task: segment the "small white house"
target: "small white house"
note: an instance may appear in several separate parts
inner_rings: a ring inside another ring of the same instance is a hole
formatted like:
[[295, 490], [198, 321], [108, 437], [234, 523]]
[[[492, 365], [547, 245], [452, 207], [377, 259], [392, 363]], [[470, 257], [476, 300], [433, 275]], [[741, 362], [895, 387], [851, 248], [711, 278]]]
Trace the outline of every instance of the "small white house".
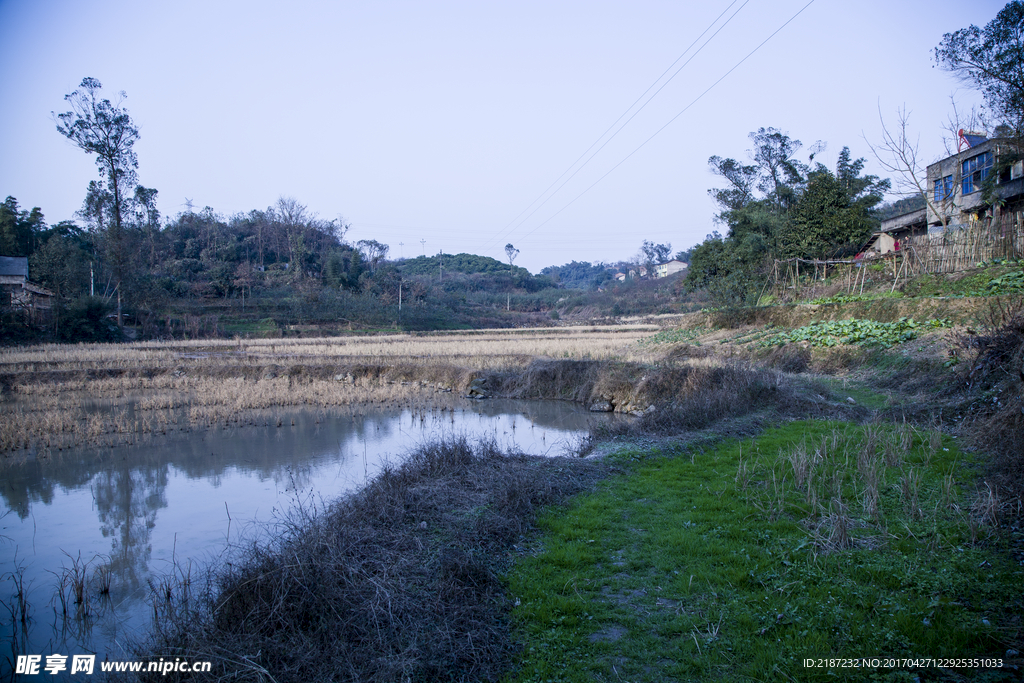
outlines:
[[672, 260], [655, 266], [655, 277], [662, 278], [685, 270], [689, 267], [687, 263], [674, 259]]

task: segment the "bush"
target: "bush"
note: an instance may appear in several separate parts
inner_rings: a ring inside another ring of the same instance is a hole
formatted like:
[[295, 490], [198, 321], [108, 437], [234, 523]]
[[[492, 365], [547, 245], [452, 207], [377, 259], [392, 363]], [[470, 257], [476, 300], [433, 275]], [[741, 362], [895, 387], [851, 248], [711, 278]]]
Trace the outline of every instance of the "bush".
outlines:
[[955, 336], [952, 352], [961, 362], [957, 364], [959, 380], [969, 393], [965, 421], [961, 428], [972, 445], [995, 455], [994, 470], [1011, 496], [1020, 499], [1024, 494], [1024, 300], [997, 299], [991, 304], [987, 324], [978, 334], [968, 332]]
[[65, 341], [78, 342], [108, 342], [120, 340], [122, 336], [115, 322], [108, 317], [113, 311], [113, 305], [108, 301], [99, 297], [82, 297], [71, 302], [60, 318], [59, 336]]

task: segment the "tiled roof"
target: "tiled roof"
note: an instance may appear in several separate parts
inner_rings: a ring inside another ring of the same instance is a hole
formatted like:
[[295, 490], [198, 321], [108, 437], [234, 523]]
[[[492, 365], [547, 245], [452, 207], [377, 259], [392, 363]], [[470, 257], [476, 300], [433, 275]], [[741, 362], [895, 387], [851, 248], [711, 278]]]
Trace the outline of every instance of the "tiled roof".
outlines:
[[20, 276], [28, 279], [28, 257], [16, 257], [0, 256], [0, 276]]

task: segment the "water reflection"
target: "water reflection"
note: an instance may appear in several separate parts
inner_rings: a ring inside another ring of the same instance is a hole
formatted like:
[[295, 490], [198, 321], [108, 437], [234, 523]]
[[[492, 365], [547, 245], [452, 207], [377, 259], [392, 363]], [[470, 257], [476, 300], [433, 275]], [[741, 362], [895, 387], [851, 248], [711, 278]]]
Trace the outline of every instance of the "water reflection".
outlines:
[[[163, 575], [190, 561], [205, 562], [255, 529], [300, 501], [328, 499], [359, 487], [383, 465], [425, 440], [464, 433], [471, 438], [494, 438], [499, 445], [537, 454], [561, 454], [569, 440], [587, 429], [595, 419], [610, 419], [566, 402], [466, 401], [461, 408], [373, 412], [360, 409], [344, 415], [304, 409], [263, 414], [255, 426], [173, 435], [134, 446], [49, 453], [4, 469], [0, 491], [6, 514], [0, 520], [0, 674], [5, 674], [16, 654], [95, 653], [115, 659], [125, 658], [122, 646], [147, 628], [150, 612], [145, 601]], [[84, 604], [77, 605], [65, 587], [63, 600], [57, 597], [59, 584], [72, 568], [87, 577]], [[19, 576], [31, 612], [26, 635], [15, 617]], [[73, 618], [61, 618], [65, 609]]]
[[150, 539], [152, 531], [156, 527], [157, 511], [168, 506], [165, 493], [169, 476], [169, 465], [131, 467], [129, 457], [115, 462], [115, 469], [98, 473], [93, 479], [90, 487], [99, 521], [99, 529], [102, 537], [111, 540], [106, 568], [116, 580], [118, 592], [137, 591], [142, 585], [143, 574], [148, 568], [152, 550]]

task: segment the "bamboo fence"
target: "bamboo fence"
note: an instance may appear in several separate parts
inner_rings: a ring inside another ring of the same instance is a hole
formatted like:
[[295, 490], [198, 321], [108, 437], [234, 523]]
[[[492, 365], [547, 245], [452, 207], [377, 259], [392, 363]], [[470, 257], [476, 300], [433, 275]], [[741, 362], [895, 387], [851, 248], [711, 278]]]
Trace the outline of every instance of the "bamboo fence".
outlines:
[[[894, 289], [900, 280], [927, 273], [954, 273], [974, 267], [979, 263], [996, 259], [1024, 259], [1024, 210], [1003, 215], [998, 218], [973, 219], [965, 225], [957, 225], [945, 230], [902, 240], [899, 251], [880, 254], [869, 252], [855, 259], [834, 259], [828, 260], [793, 258], [775, 261], [762, 294], [770, 290], [783, 297], [786, 290], [801, 290], [808, 282], [819, 283], [830, 277], [833, 283], [838, 280], [849, 294], [863, 293], [865, 280], [892, 279]], [[868, 266], [875, 266], [871, 275]]]
[[976, 266], [980, 262], [998, 259], [1021, 259], [1024, 255], [1024, 212], [1015, 212], [995, 218], [973, 219], [965, 225], [951, 228], [937, 234], [922, 235], [908, 239], [901, 250], [908, 261], [907, 271], [909, 275], [928, 273], [952, 273]]

